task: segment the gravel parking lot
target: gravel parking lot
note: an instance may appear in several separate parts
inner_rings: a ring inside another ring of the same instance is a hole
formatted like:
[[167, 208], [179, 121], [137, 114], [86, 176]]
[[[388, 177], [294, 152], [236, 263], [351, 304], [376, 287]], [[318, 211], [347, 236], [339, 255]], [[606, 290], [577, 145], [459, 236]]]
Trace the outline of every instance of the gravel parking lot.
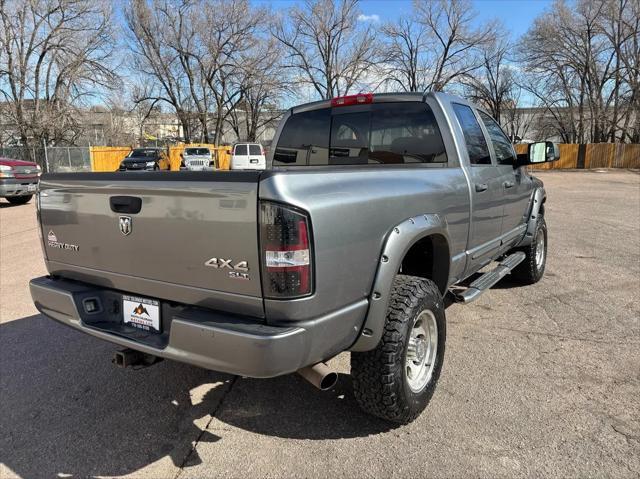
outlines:
[[346, 353], [331, 362], [341, 374], [337, 388], [322, 394], [296, 375], [267, 380], [238, 378], [169, 361], [138, 371], [117, 369], [110, 361], [115, 347], [43, 318], [33, 307], [28, 290], [28, 279], [45, 274], [37, 232], [34, 203], [12, 207], [3, 201], [0, 210], [0, 477], [34, 478], [103, 476], [168, 477], [343, 476], [509, 477], [540, 476], [640, 477], [640, 174], [626, 171], [540, 172], [548, 193], [549, 256], [545, 278], [535, 286], [517, 287], [506, 279], [470, 306], [454, 304], [448, 308], [448, 343], [440, 384], [428, 409], [414, 424], [397, 428], [362, 414], [352, 398]]

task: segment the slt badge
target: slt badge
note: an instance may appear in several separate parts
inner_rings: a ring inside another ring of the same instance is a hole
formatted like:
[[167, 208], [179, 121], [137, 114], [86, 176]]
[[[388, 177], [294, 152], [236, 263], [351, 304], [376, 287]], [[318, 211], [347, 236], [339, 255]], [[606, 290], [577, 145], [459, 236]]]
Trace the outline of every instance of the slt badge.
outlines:
[[228, 271], [228, 276], [233, 279], [244, 280], [250, 280], [250, 277], [248, 273], [246, 273], [249, 269], [247, 261], [241, 261], [236, 263], [232, 265], [233, 259], [212, 258], [203, 263], [207, 266], [212, 267], [218, 269], [223, 269], [227, 268], [232, 271]]

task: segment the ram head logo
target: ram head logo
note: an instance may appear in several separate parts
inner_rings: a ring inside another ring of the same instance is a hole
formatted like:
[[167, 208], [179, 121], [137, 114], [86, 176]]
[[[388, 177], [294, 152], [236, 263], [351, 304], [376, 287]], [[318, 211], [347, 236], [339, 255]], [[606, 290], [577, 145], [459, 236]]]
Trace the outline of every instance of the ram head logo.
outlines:
[[119, 219], [119, 228], [121, 233], [126, 236], [129, 235], [132, 231], [132, 218], [128, 216], [120, 216]]

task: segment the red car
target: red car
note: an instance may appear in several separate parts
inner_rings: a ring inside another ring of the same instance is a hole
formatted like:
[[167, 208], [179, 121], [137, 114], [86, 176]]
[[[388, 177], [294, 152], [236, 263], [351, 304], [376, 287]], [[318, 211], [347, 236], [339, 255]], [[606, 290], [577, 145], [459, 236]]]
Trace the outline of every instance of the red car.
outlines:
[[26, 161], [9, 159], [0, 157], [0, 197], [5, 197], [11, 204], [24, 204], [28, 202], [37, 191], [39, 178], [41, 173], [41, 168], [35, 163]]

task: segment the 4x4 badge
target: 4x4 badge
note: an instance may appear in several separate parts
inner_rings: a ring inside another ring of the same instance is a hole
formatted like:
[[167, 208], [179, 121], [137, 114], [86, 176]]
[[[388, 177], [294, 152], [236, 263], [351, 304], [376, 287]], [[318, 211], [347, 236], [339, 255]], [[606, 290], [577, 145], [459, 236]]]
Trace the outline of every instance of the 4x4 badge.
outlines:
[[205, 262], [205, 266], [214, 267], [212, 268], [220, 269], [229, 268], [227, 269], [238, 271], [247, 271], [249, 270], [247, 261], [242, 261], [232, 264], [233, 260], [231, 259], [216, 258], [212, 258]]
[[126, 236], [129, 235], [132, 231], [132, 218], [128, 216], [120, 216], [119, 219], [119, 228], [121, 233]]

